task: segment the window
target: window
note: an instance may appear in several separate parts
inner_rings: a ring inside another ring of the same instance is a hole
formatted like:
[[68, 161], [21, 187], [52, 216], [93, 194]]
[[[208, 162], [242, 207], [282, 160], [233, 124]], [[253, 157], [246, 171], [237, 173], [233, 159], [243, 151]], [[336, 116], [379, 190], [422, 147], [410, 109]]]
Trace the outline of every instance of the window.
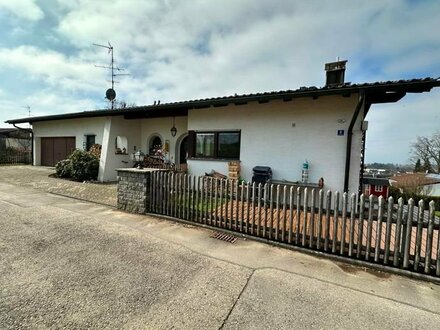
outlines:
[[224, 132], [195, 132], [195, 137], [194, 141], [195, 147], [195, 151], [194, 156], [197, 158], [226, 159], [239, 159], [240, 155], [240, 131], [232, 131], [228, 132], [226, 131]]
[[383, 190], [383, 186], [375, 186], [375, 191], [378, 192], [382, 192]]
[[196, 157], [205, 157], [214, 158], [215, 156], [214, 152], [215, 142], [215, 134], [213, 133], [196, 133]]
[[93, 144], [94, 145], [95, 143], [95, 137], [97, 136], [93, 135], [85, 135], [85, 146], [84, 146], [86, 151], [89, 151]]
[[117, 136], [115, 139], [115, 154], [127, 154], [128, 146], [128, 142], [126, 137], [124, 136]]

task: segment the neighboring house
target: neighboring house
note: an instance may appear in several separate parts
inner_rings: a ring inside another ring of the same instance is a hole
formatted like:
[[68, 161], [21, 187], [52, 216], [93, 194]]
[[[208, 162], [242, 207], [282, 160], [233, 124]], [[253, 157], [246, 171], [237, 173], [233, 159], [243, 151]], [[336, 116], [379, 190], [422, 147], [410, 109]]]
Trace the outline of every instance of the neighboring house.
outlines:
[[89, 140], [102, 145], [98, 180], [103, 181], [116, 181], [116, 168], [134, 166], [131, 156], [137, 149], [149, 154], [159, 144], [165, 151], [165, 160], [176, 164], [176, 168], [187, 167], [190, 174], [202, 175], [213, 170], [228, 175], [228, 161], [240, 160], [240, 176], [246, 180], [251, 180], [254, 166], [271, 166], [273, 180], [302, 181], [303, 163], [307, 160], [309, 164], [308, 182], [317, 184], [323, 177], [325, 189], [359, 193], [361, 165], [363, 154], [363, 140], [366, 127], [364, 123], [365, 117], [373, 104], [397, 102], [408, 93], [428, 92], [434, 87], [440, 86], [440, 80], [430, 78], [358, 84], [344, 83], [345, 61], [326, 64], [327, 82], [324, 87], [302, 87], [296, 90], [292, 90], [222, 97], [171, 103], [166, 103], [110, 110], [101, 110], [9, 120], [8, 124], [32, 123], [34, 134], [34, 165], [51, 165], [68, 155], [74, 147], [85, 149]]
[[378, 196], [376, 197], [382, 196], [387, 199], [389, 195], [389, 188], [390, 184], [388, 179], [384, 178], [368, 177], [364, 177], [362, 180], [363, 188], [362, 190], [364, 195], [367, 197], [371, 195]]
[[8, 148], [12, 148], [16, 149], [20, 151], [29, 151], [31, 148], [31, 140], [30, 133], [26, 131], [20, 130], [16, 128], [0, 128], [0, 150], [5, 150]]
[[440, 197], [440, 174], [410, 173], [407, 174], [397, 175], [390, 178], [390, 182], [391, 186], [399, 188], [401, 192], [405, 191], [418, 194], [429, 196], [435, 196]]

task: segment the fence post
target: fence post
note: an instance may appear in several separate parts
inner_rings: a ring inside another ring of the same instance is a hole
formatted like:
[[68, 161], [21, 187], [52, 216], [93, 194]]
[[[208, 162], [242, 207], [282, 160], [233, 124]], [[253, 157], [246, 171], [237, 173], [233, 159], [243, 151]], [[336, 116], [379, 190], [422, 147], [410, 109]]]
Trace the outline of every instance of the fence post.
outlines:
[[323, 206], [324, 194], [324, 193], [323, 189], [320, 189], [318, 195], [318, 222], [317, 241], [317, 249], [320, 249], [321, 247], [322, 227]]
[[248, 233], [249, 233], [250, 212], [250, 184], [251, 183], [247, 182], [246, 187], [246, 211], [247, 209], [246, 219], [245, 232]]
[[293, 186], [290, 187], [289, 206], [289, 224], [288, 243], [291, 244], [292, 242], [293, 225], [293, 221], [294, 203], [294, 190]]
[[359, 260], [361, 258], [361, 254], [363, 245], [363, 238], [364, 220], [365, 202], [365, 198], [363, 194], [361, 194], [359, 202], [359, 223], [358, 230], [357, 247], [356, 256]]
[[262, 185], [260, 182], [258, 185], [258, 201], [257, 205], [258, 211], [258, 215], [257, 232], [257, 236], [260, 236], [261, 231], [261, 203], [262, 195], [261, 197], [262, 191]]
[[304, 212], [303, 221], [302, 240], [302, 246], [306, 246], [307, 227], [308, 213], [308, 189], [307, 186], [304, 190], [304, 200], [303, 198], [304, 204]]
[[311, 203], [310, 226], [309, 243], [309, 247], [312, 248], [313, 248], [315, 233], [315, 217], [316, 197], [316, 190], [314, 187], [311, 191]]
[[235, 225], [234, 227], [237, 232], [238, 230], [239, 212], [240, 203], [239, 194], [239, 180], [236, 180], [235, 183]]
[[340, 254], [343, 255], [345, 251], [346, 230], [346, 223], [348, 203], [348, 196], [347, 192], [344, 192], [342, 196], [342, 210], [341, 233], [340, 250]]
[[366, 252], [365, 256], [365, 260], [368, 261], [370, 257], [370, 253], [372, 236], [373, 216], [373, 209], [374, 211], [373, 200], [374, 196], [370, 194], [369, 199], [369, 207], [368, 218], [367, 233]]
[[251, 235], [254, 235], [255, 219], [255, 206], [256, 188], [256, 184], [254, 181], [252, 184], [252, 196], [251, 200], [252, 200], [251, 204], [252, 212], [252, 217], [248, 220], [251, 220]]
[[351, 196], [350, 215], [349, 237], [349, 248], [348, 253], [349, 257], [352, 257], [353, 253], [354, 236], [355, 226], [356, 205], [356, 201], [357, 201], [355, 192]]
[[280, 213], [280, 186], [278, 183], [276, 190], [276, 214], [275, 233], [275, 237], [274, 235], [275, 240], [278, 240], [279, 236], [279, 231]]
[[269, 205], [270, 203], [269, 218], [269, 239], [272, 239], [273, 220], [273, 204], [272, 200], [274, 195], [273, 193], [274, 189], [273, 190], [274, 186], [273, 184], [271, 184], [270, 183]]
[[379, 261], [380, 251], [382, 236], [382, 228], [383, 216], [384, 204], [384, 200], [383, 196], [379, 196], [378, 205], [378, 218], [376, 224], [376, 239], [375, 246], [374, 261], [377, 262]]
[[241, 211], [240, 228], [240, 232], [243, 232], [243, 223], [245, 219], [244, 214], [245, 201], [244, 199], [245, 193], [244, 195], [245, 187], [245, 186], [243, 182], [241, 184], [240, 201], [241, 199]]
[[263, 225], [263, 237], [266, 237], [267, 223], [267, 191], [268, 187], [269, 187], [267, 183], [266, 184], [265, 182], [263, 190], [264, 188], [263, 195], [264, 193], [263, 199], [264, 197], [263, 202], [264, 220]]
[[332, 249], [332, 253], [336, 253], [337, 241], [338, 224], [339, 212], [339, 205], [340, 193], [337, 191], [336, 190], [334, 202], [333, 222]]
[[403, 217], [403, 209], [404, 201], [402, 197], [401, 196], [398, 200], [397, 218], [396, 223], [396, 228], [395, 243], [394, 247], [393, 264], [396, 267], [400, 265], [401, 259], [401, 253], [403, 244], [402, 237], [402, 224], [404, 220]]
[[299, 241], [300, 225], [301, 221], [301, 190], [299, 186], [297, 189], [297, 201], [296, 210], [297, 210], [296, 214], [297, 224], [296, 222], [295, 240], [295, 244], [299, 245], [300, 242]]
[[[429, 204], [429, 216], [428, 223], [427, 240], [425, 254], [425, 259], [424, 272], [429, 275], [430, 271], [432, 254], [433, 231], [435, 212], [435, 203], [436, 202], [432, 201]], [[437, 256], [437, 260], [439, 258], [438, 254]]]
[[390, 245], [391, 235], [392, 227], [391, 229], [392, 219], [393, 213], [394, 201], [393, 197], [389, 197], [388, 202], [387, 219], [386, 224], [385, 243], [384, 260], [384, 264], [388, 264], [390, 252]]
[[418, 271], [421, 255], [421, 246], [423, 230], [424, 210], [424, 203], [423, 199], [420, 199], [418, 205], [418, 213], [417, 222], [416, 239], [415, 250], [414, 271]]
[[282, 219], [281, 238], [282, 242], [285, 242], [286, 240], [286, 225], [287, 217], [286, 219], [287, 213], [286, 215], [287, 211], [287, 187], [285, 184], [283, 187], [283, 214]]
[[332, 194], [330, 190], [327, 191], [326, 200], [326, 215], [325, 220], [326, 218], [325, 232], [324, 251], [327, 251], [329, 247], [330, 226], [330, 222], [331, 204], [331, 194]]
[[404, 268], [408, 268], [409, 264], [409, 259], [411, 240], [412, 225], [413, 219], [414, 201], [411, 197], [408, 201], [408, 215], [406, 220], [405, 233], [404, 241], [403, 262], [403, 266]]
[[219, 227], [218, 207], [218, 183], [219, 179], [215, 178], [215, 182], [214, 197], [214, 210], [215, 208], [214, 221], [215, 225]]

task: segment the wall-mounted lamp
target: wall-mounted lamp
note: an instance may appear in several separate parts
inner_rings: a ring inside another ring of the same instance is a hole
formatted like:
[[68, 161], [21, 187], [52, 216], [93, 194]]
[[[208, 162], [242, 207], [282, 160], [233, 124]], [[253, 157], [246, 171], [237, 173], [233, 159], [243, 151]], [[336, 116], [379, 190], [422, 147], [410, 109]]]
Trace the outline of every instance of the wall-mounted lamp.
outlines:
[[173, 117], [173, 126], [170, 131], [173, 138], [174, 137], [175, 137], [177, 133], [177, 128], [175, 126], [175, 117]]

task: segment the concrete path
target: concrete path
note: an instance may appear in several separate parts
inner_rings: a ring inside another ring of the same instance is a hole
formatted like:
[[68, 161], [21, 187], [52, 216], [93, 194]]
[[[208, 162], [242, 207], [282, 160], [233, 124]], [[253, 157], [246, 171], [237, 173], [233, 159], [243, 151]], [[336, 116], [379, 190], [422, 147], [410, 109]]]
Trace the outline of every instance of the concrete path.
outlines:
[[80, 328], [211, 329], [300, 329], [304, 328], [327, 329], [410, 329], [415, 328], [436, 329], [440, 323], [440, 286], [342, 264], [242, 239], [233, 244], [211, 238], [213, 231], [149, 217], [126, 214], [105, 206], [80, 201], [43, 192], [37, 189], [10, 184], [0, 180], [0, 326], [5, 329], [42, 328]]

